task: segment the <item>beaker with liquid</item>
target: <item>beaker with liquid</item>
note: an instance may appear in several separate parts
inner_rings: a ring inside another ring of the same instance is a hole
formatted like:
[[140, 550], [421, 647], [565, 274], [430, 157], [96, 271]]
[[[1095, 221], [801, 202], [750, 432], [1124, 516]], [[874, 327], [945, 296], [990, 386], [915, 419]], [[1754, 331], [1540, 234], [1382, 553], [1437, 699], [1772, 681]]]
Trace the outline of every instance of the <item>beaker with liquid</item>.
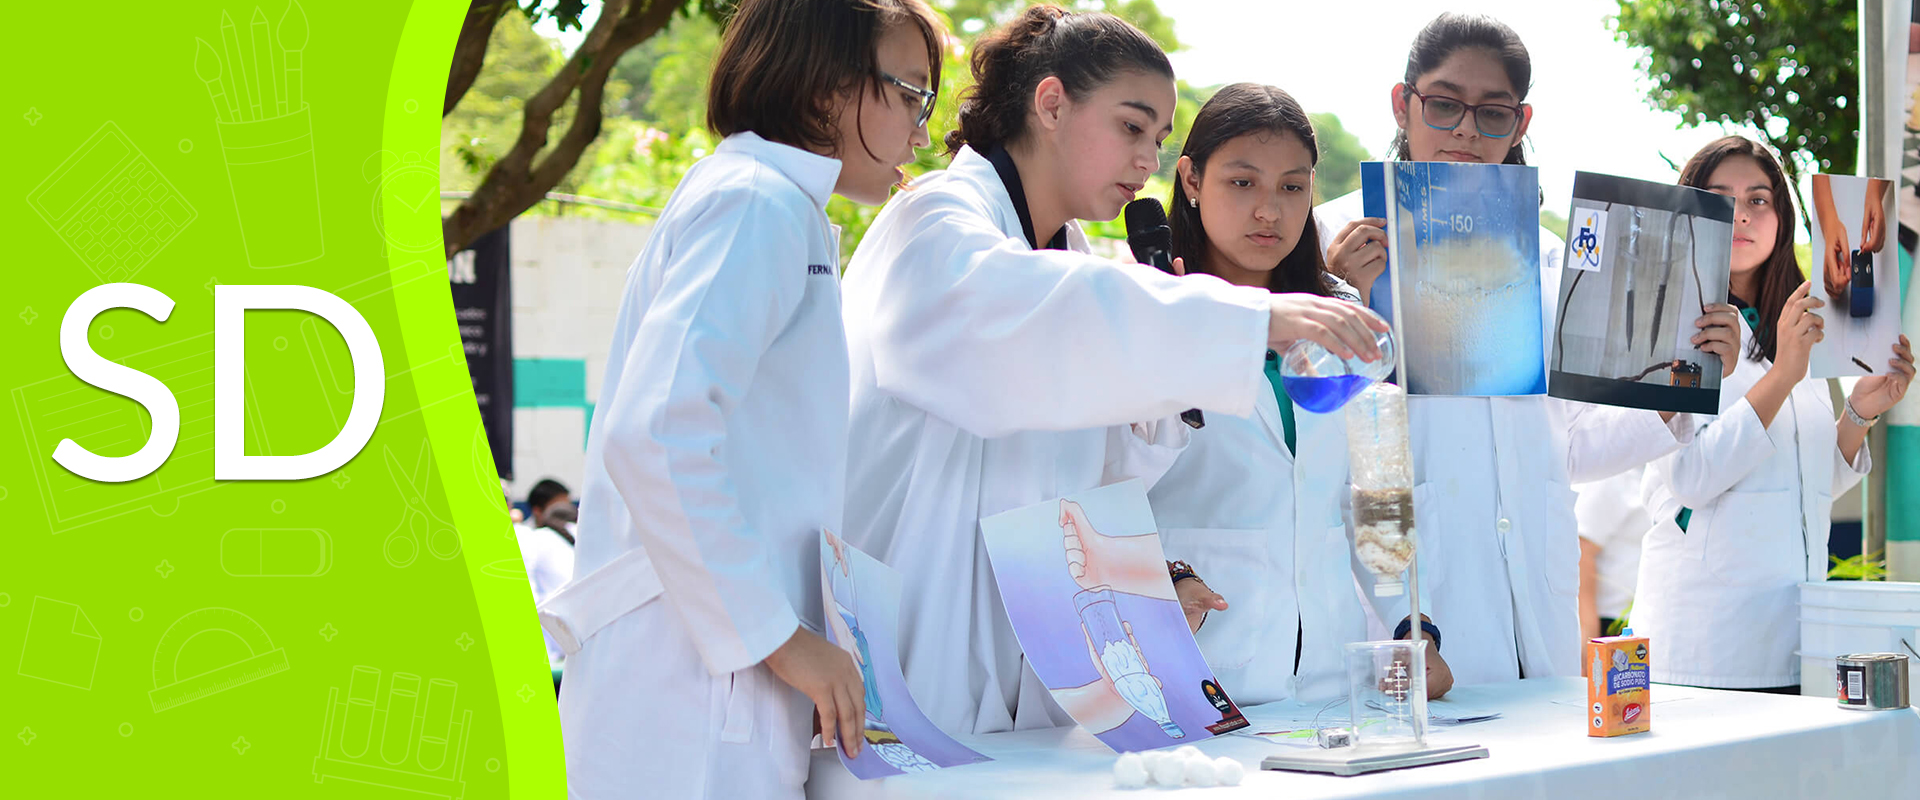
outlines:
[[1405, 391], [1395, 384], [1375, 383], [1362, 389], [1346, 407], [1355, 556], [1376, 577], [1375, 596], [1394, 596], [1404, 593], [1403, 575], [1409, 568], [1415, 553], [1412, 475]]
[[1426, 640], [1352, 642], [1345, 647], [1350, 687], [1350, 707], [1355, 746], [1372, 748], [1423, 747], [1428, 718], [1425, 670]]
[[1342, 359], [1317, 343], [1304, 339], [1294, 342], [1281, 357], [1279, 367], [1283, 386], [1294, 403], [1301, 408], [1316, 413], [1328, 413], [1339, 409], [1366, 387], [1387, 378], [1395, 368], [1395, 342], [1391, 332], [1379, 331], [1374, 335], [1382, 357], [1371, 362], [1361, 360], [1358, 356]]

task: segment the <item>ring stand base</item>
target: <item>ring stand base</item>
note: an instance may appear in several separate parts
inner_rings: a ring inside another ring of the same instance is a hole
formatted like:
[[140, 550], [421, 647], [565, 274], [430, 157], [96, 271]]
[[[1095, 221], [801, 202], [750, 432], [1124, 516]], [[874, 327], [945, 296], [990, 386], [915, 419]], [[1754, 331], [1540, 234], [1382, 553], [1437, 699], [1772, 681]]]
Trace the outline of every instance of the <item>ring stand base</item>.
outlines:
[[1262, 760], [1262, 770], [1299, 771], [1351, 776], [1374, 772], [1423, 766], [1488, 757], [1488, 750], [1479, 744], [1441, 747], [1368, 748], [1363, 746], [1271, 755]]

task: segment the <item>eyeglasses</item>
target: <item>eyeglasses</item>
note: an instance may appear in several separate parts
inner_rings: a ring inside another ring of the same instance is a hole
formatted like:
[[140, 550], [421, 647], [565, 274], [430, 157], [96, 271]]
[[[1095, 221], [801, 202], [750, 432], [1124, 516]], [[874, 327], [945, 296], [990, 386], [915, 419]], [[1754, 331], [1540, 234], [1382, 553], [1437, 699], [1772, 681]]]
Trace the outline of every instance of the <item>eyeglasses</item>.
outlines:
[[938, 92], [916, 86], [885, 72], [879, 72], [881, 79], [919, 97], [922, 104], [916, 119], [915, 127], [924, 126], [930, 118], [933, 112]]
[[1409, 87], [1408, 92], [1422, 101], [1422, 120], [1431, 128], [1447, 131], [1455, 130], [1469, 111], [1473, 113], [1477, 130], [1482, 135], [1492, 138], [1503, 138], [1513, 133], [1522, 115], [1522, 107], [1496, 103], [1478, 104], [1469, 104], [1454, 98], [1443, 96], [1429, 96]]

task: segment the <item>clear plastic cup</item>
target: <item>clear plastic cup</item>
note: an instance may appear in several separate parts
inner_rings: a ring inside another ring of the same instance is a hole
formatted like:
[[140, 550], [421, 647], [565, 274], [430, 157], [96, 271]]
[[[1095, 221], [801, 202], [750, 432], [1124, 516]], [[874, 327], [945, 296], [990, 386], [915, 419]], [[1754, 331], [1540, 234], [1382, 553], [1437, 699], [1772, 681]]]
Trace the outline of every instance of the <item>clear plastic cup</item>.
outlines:
[[1428, 716], [1424, 657], [1427, 643], [1424, 639], [1417, 642], [1409, 640], [1359, 642], [1346, 645], [1345, 652], [1350, 685], [1350, 706], [1355, 746], [1373, 748], [1416, 748], [1424, 745]]
[[1395, 365], [1395, 341], [1391, 332], [1375, 332], [1375, 339], [1383, 356], [1370, 363], [1357, 357], [1342, 359], [1320, 345], [1308, 340], [1298, 340], [1282, 355], [1279, 366], [1283, 384], [1289, 396], [1297, 406], [1311, 412], [1328, 413], [1339, 409], [1361, 391], [1391, 375]]

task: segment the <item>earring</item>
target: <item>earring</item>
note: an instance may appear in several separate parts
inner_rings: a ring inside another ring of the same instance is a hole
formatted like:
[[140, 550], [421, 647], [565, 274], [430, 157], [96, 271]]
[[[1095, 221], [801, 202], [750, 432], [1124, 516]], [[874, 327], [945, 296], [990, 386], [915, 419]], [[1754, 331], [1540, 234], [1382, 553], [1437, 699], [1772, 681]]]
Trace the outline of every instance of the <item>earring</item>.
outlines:
[[1197, 198], [1189, 198], [1190, 207], [1197, 208], [1198, 203], [1197, 202]]

